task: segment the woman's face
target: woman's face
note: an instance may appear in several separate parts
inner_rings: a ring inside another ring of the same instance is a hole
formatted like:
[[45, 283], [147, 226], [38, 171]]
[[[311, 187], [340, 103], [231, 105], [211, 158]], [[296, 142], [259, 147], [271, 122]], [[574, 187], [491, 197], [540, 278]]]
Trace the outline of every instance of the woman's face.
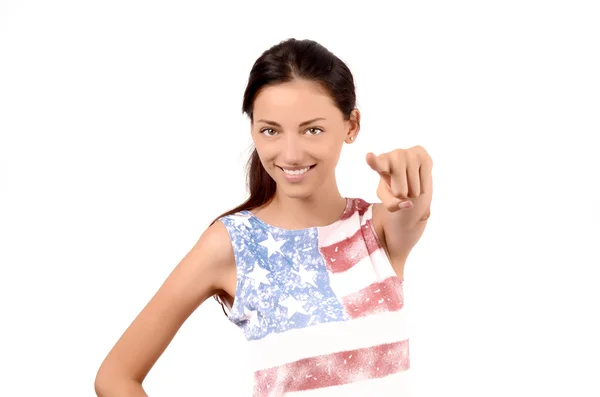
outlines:
[[330, 96], [319, 84], [304, 80], [295, 80], [291, 82], [265, 87], [259, 92], [255, 99], [253, 109], [252, 137], [262, 164], [270, 176], [276, 181], [278, 192], [298, 198], [310, 196], [320, 188], [326, 187], [327, 183], [335, 183], [335, 171], [344, 142], [351, 143], [350, 137], [356, 138], [358, 131], [359, 111], [354, 109], [350, 120], [344, 120], [343, 115]]

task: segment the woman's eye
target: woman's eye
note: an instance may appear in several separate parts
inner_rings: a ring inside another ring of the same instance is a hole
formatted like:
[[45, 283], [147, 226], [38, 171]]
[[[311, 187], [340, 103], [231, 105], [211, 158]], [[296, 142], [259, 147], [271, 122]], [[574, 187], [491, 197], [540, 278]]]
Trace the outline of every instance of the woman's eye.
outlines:
[[272, 136], [276, 135], [277, 132], [275, 130], [267, 128], [268, 129], [264, 129], [260, 132], [268, 136]]
[[314, 127], [312, 128], [310, 128], [306, 131], [311, 135], [317, 135], [323, 132], [320, 128]]

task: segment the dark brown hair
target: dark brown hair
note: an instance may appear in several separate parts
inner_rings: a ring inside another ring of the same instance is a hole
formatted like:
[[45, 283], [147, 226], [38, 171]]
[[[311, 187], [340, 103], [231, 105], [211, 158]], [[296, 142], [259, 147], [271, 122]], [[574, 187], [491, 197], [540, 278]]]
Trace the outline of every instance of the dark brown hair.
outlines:
[[[311, 40], [298, 40], [293, 38], [281, 42], [265, 51], [261, 55], [255, 62], [251, 70], [243, 99], [242, 112], [247, 115], [252, 123], [254, 100], [261, 89], [277, 84], [291, 81], [297, 78], [317, 82], [328, 92], [347, 121], [356, 105], [356, 100], [354, 80], [351, 72], [344, 62], [320, 44]], [[214, 219], [211, 225], [220, 218], [244, 210], [249, 210], [263, 206], [272, 200], [276, 191], [276, 183], [265, 170], [255, 148], [247, 164], [247, 188], [250, 192], [247, 200], [238, 206], [220, 215]]]
[[[308, 80], [319, 83], [330, 95], [346, 120], [350, 119], [350, 115], [356, 104], [356, 100], [354, 80], [351, 72], [344, 62], [320, 44], [311, 40], [298, 40], [293, 38], [281, 42], [265, 51], [261, 55], [255, 62], [251, 70], [243, 99], [242, 111], [253, 122], [253, 109], [254, 101], [260, 90], [266, 87], [298, 79]], [[274, 197], [276, 190], [276, 183], [264, 169], [255, 147], [246, 166], [249, 195], [247, 200], [238, 206], [220, 215], [212, 221], [211, 225], [222, 217], [236, 213], [243, 210], [249, 210], [257, 208], [269, 203]], [[222, 298], [217, 294], [213, 297], [220, 303], [224, 313], [227, 315]]]

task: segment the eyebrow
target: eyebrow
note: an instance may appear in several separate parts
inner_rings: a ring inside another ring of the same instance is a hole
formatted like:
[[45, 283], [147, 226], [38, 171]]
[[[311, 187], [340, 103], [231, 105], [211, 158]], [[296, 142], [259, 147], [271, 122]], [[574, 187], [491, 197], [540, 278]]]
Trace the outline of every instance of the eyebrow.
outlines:
[[[305, 121], [299, 124], [300, 127], [302, 127], [312, 123], [316, 121], [322, 120], [326, 120], [326, 119], [322, 117], [318, 117], [313, 119]], [[278, 123], [273, 121], [262, 119], [261, 119], [256, 122], [262, 122], [273, 126], [280, 127], [281, 129], [281, 125]]]

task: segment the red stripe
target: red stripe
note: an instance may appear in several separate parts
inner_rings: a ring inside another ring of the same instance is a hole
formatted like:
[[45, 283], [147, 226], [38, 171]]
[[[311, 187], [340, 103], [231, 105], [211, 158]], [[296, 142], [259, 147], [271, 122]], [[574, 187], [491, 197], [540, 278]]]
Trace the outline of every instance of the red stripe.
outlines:
[[342, 298], [342, 302], [345, 309], [349, 316], [353, 319], [380, 312], [390, 312], [397, 311], [403, 308], [404, 302], [402, 282], [398, 277], [394, 276], [388, 278], [381, 282], [375, 283], [357, 292]]
[[370, 255], [378, 249], [382, 247], [377, 236], [371, 218], [361, 228], [363, 234], [364, 240], [368, 250]]
[[271, 395], [279, 395], [283, 393], [321, 388], [346, 384], [361, 380], [380, 378], [406, 370], [410, 368], [408, 339], [400, 342], [318, 356], [304, 359], [277, 367], [255, 372], [255, 380], [254, 397], [265, 397]]
[[319, 247], [329, 272], [336, 273], [345, 271], [349, 269], [361, 260], [374, 252], [381, 247], [376, 237], [371, 220], [369, 220], [352, 236], [341, 241], [325, 247]]
[[351, 204], [351, 208], [343, 214], [340, 220], [344, 220], [350, 218], [354, 213], [358, 211], [359, 216], [363, 216], [364, 214], [368, 209], [371, 204], [359, 198], [353, 198]]

